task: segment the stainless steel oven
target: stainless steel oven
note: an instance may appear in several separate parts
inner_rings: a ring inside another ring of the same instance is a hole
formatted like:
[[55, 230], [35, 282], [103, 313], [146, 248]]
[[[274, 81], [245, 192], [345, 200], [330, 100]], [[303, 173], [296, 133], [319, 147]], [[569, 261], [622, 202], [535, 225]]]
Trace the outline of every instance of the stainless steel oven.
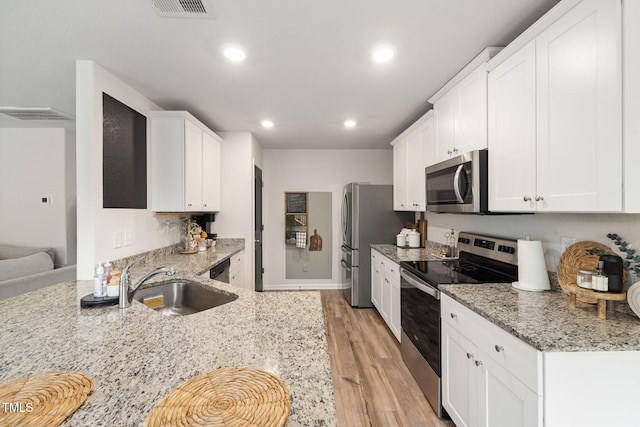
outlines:
[[478, 150], [463, 154], [426, 168], [426, 202], [428, 211], [459, 213], [488, 213], [488, 162], [487, 149]]
[[402, 267], [400, 271], [401, 277], [401, 352], [403, 360], [416, 379], [418, 384], [439, 417], [443, 417], [440, 392], [441, 392], [440, 333], [440, 291], [436, 288], [423, 281]]
[[441, 337], [440, 300], [441, 290], [448, 284], [456, 284], [509, 283], [517, 280], [517, 240], [461, 232], [458, 237], [459, 259], [446, 261], [420, 261], [400, 263], [401, 287], [401, 350], [402, 358], [438, 416], [442, 418], [448, 417], [442, 405], [441, 386]]

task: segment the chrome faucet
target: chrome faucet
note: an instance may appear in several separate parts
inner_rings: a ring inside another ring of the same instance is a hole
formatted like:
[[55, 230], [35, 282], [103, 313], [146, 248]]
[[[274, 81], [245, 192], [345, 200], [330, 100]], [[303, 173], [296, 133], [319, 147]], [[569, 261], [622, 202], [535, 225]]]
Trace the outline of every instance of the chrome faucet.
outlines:
[[157, 268], [147, 273], [132, 286], [131, 287], [129, 269], [135, 264], [145, 258], [141, 257], [128, 264], [123, 270], [120, 277], [119, 302], [119, 307], [121, 309], [130, 307], [134, 292], [148, 279], [156, 275], [164, 273], [169, 276], [175, 275], [175, 270], [171, 267], [163, 267]]

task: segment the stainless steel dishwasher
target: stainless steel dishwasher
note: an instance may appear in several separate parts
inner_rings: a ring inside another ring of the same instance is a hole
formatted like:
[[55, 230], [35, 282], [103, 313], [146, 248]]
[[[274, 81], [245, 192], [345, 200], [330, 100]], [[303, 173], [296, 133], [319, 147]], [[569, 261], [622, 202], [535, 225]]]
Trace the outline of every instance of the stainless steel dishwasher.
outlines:
[[230, 266], [231, 262], [230, 259], [226, 259], [226, 260], [215, 266], [210, 270], [210, 278], [226, 283], [230, 283]]

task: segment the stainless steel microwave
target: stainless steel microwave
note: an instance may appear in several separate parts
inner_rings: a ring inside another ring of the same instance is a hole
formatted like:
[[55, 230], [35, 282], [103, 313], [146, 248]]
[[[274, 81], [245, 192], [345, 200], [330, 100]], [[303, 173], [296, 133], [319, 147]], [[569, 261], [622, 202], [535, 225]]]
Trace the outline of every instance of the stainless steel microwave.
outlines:
[[469, 152], [425, 168], [426, 176], [426, 199], [427, 211], [454, 213], [488, 213], [488, 162], [487, 149]]

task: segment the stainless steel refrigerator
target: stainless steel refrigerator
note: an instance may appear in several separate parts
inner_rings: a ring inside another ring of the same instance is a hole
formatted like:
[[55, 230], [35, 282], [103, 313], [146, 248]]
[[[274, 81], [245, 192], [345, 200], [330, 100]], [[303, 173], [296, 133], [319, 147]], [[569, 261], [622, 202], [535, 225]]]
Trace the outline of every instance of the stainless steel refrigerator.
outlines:
[[341, 262], [342, 282], [342, 290], [345, 297], [350, 304], [355, 307], [372, 307], [371, 296], [371, 257], [370, 244], [395, 244], [396, 236], [407, 222], [415, 223], [415, 214], [411, 212], [397, 212], [393, 210], [393, 185], [378, 185], [351, 183], [344, 186], [342, 205], [342, 258]]

